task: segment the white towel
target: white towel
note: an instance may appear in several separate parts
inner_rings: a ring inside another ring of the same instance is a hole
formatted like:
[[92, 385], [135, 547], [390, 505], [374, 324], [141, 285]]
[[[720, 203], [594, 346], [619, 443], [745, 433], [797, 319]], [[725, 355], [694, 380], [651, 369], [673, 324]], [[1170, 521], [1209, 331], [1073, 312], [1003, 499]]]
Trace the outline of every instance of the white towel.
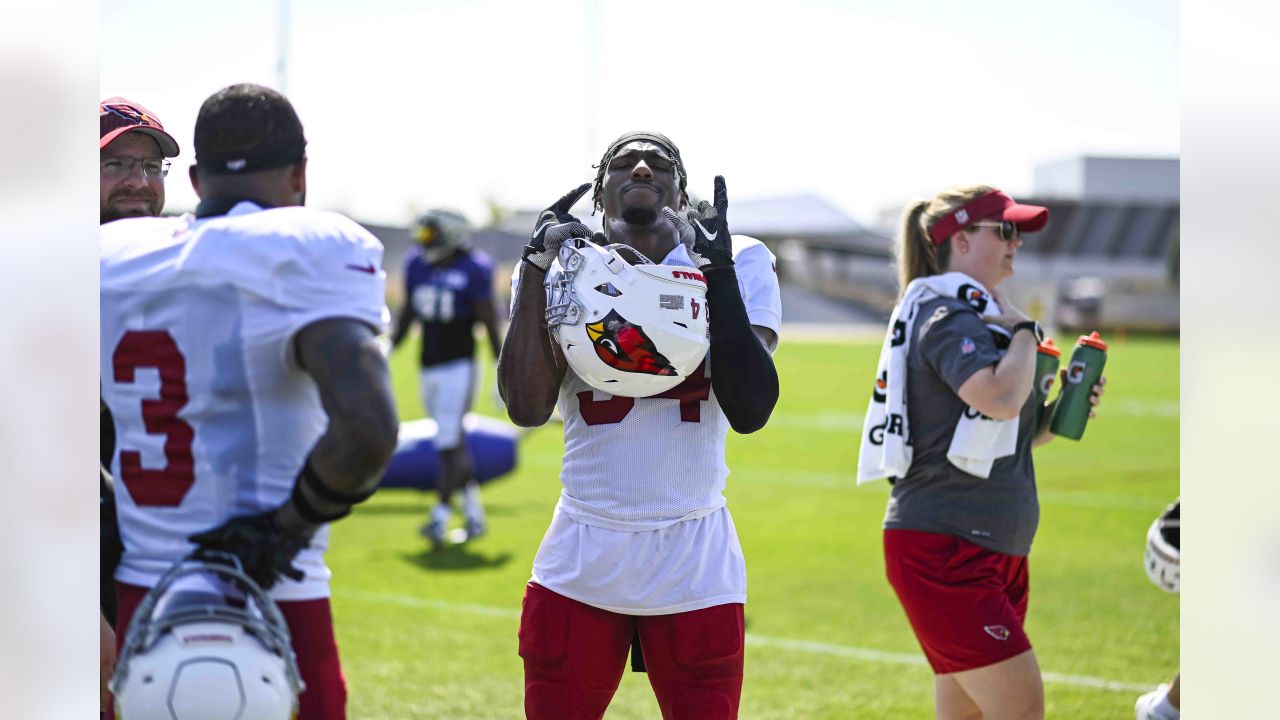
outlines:
[[[963, 273], [950, 272], [944, 274], [919, 278], [908, 285], [901, 301], [893, 310], [877, 367], [875, 385], [864, 421], [858, 465], [858, 484], [889, 477], [903, 477], [911, 466], [913, 451], [907, 407], [907, 359], [920, 304], [939, 296], [956, 297], [966, 300], [981, 314], [1000, 314], [998, 304], [982, 284]], [[1013, 454], [1016, 448], [1018, 418], [1005, 421], [993, 420], [967, 405], [957, 419], [957, 426], [948, 454], [949, 461], [964, 472], [983, 478], [988, 477], [995, 459]], [[988, 323], [993, 333], [1008, 337], [1008, 332]]]

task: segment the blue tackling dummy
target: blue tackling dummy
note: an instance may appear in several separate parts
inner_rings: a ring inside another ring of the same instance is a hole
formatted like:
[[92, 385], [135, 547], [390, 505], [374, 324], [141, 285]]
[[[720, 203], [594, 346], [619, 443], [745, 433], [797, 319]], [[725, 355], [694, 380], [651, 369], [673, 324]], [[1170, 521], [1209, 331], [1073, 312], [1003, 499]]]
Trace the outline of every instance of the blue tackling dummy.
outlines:
[[[395, 452], [380, 484], [384, 488], [414, 488], [422, 490], [434, 490], [438, 467], [438, 458], [434, 445], [434, 439], [437, 427], [435, 421], [430, 419], [421, 419], [401, 423]], [[474, 465], [475, 479], [482, 484], [511, 472], [515, 468], [518, 432], [516, 428], [495, 419], [469, 413], [463, 420], [463, 430]]]

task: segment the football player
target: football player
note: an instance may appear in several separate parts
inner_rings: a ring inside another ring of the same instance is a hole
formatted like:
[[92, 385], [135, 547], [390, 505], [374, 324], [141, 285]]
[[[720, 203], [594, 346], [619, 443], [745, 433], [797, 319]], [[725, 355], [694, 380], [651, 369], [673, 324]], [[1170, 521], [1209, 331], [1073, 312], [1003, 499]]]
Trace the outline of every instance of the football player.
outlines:
[[[657, 264], [690, 268], [681, 272], [705, 282], [710, 325], [710, 355], [675, 388], [647, 398], [616, 395], [588, 384], [569, 367], [543, 321], [548, 306], [543, 284], [564, 271], [557, 259], [563, 243], [581, 243], [590, 233], [569, 211], [594, 184], [572, 190], [541, 215], [514, 277], [511, 321], [498, 368], [500, 390], [512, 421], [523, 427], [545, 424], [558, 403], [564, 422], [563, 491], [526, 588], [518, 641], [525, 668], [525, 711], [529, 718], [599, 718], [619, 684], [629, 650], [635, 641], [665, 718], [735, 718], [742, 689], [746, 564], [725, 502], [725, 438], [729, 429], [748, 434], [765, 426], [778, 396], [778, 380], [771, 356], [780, 327], [779, 287], [770, 251], [755, 239], [729, 235], [725, 181], [716, 177], [714, 205], [704, 202], [685, 219], [687, 174], [676, 145], [660, 133], [634, 132], [619, 137], [605, 150], [594, 185], [594, 208], [603, 210], [603, 235], [594, 241], [626, 244]], [[603, 281], [591, 297], [594, 304], [628, 290]], [[628, 327], [643, 332], [645, 317], [626, 317]]]
[[[105, 223], [123, 217], [157, 216], [164, 206], [164, 181], [169, 165], [169, 158], [179, 156], [179, 145], [153, 113], [140, 105], [119, 96], [100, 101], [100, 222]], [[101, 698], [104, 705], [108, 694], [107, 685], [114, 667], [116, 638], [114, 634], [115, 598], [113, 574], [122, 550], [117, 525], [112, 480], [106, 469], [111, 463], [115, 439], [113, 422], [103, 403], [100, 418], [100, 643]]]
[[405, 299], [392, 338], [392, 348], [398, 347], [416, 321], [422, 325], [420, 388], [425, 408], [438, 425], [434, 443], [439, 463], [435, 486], [439, 500], [421, 531], [436, 550], [442, 549], [452, 513], [451, 498], [455, 491], [462, 487], [466, 537], [472, 540], [485, 532], [485, 517], [478, 484], [462, 427], [463, 417], [471, 406], [476, 373], [474, 327], [477, 323], [484, 326], [494, 359], [500, 355], [501, 339], [497, 324], [492, 282], [492, 263], [485, 254], [468, 247], [466, 221], [462, 216], [447, 210], [431, 210], [418, 219], [413, 230], [419, 247], [407, 257], [405, 269]]
[[119, 635], [124, 636], [138, 603], [171, 565], [197, 548], [235, 554], [247, 575], [272, 595], [287, 622], [307, 690], [300, 697], [300, 718], [343, 718], [346, 695], [329, 609], [329, 572], [322, 557], [328, 541], [327, 526], [372, 494], [396, 444], [397, 421], [387, 365], [376, 339], [386, 321], [381, 243], [366, 230], [340, 214], [304, 209], [307, 163], [303, 127], [288, 99], [267, 87], [245, 84], [223, 88], [203, 102], [196, 121], [191, 181], [200, 201], [194, 216], [125, 219], [103, 225], [101, 249], [101, 369], [103, 397], [115, 420], [118, 437], [113, 466], [124, 553], [116, 573]]

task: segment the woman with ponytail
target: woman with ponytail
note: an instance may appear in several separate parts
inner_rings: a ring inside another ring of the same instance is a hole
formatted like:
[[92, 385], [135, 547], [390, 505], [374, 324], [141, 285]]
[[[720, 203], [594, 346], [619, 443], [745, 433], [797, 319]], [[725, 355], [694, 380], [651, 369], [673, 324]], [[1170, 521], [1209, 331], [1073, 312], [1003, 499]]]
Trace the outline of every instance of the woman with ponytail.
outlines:
[[[978, 185], [953, 188], [906, 207], [896, 249], [900, 294], [882, 350], [873, 397], [868, 407], [859, 462], [859, 483], [887, 477], [893, 485], [884, 522], [885, 570], [935, 674], [935, 702], [937, 718], [1038, 719], [1044, 716], [1043, 686], [1037, 660], [1023, 628], [1028, 600], [1028, 556], [1039, 516], [1031, 448], [1050, 439], [1047, 413], [1053, 406], [1036, 403], [1033, 387], [1037, 345], [1043, 338], [1039, 325], [1013, 306], [996, 288], [1012, 275], [1024, 234], [1041, 230], [1049, 220], [1047, 208], [1020, 204], [994, 187]], [[1098, 382], [1090, 399], [1096, 405], [1104, 381]]]

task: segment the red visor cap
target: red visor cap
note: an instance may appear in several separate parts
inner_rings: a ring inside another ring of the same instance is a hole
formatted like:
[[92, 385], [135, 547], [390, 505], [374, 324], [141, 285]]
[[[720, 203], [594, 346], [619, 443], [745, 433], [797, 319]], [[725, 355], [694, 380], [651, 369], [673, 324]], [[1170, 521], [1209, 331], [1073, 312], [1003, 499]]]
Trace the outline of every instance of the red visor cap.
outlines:
[[1043, 229], [1048, 221], [1048, 208], [1040, 206], [1019, 204], [1008, 195], [998, 190], [994, 190], [973, 200], [941, 218], [929, 231], [933, 244], [939, 245], [956, 232], [980, 220], [993, 219], [1012, 222], [1016, 224], [1020, 233], [1032, 233]]
[[164, 157], [175, 157], [179, 155], [179, 146], [175, 139], [165, 130], [158, 117], [141, 105], [120, 97], [113, 97], [100, 102], [100, 150], [126, 132], [135, 131], [147, 134], [154, 138], [161, 148]]

